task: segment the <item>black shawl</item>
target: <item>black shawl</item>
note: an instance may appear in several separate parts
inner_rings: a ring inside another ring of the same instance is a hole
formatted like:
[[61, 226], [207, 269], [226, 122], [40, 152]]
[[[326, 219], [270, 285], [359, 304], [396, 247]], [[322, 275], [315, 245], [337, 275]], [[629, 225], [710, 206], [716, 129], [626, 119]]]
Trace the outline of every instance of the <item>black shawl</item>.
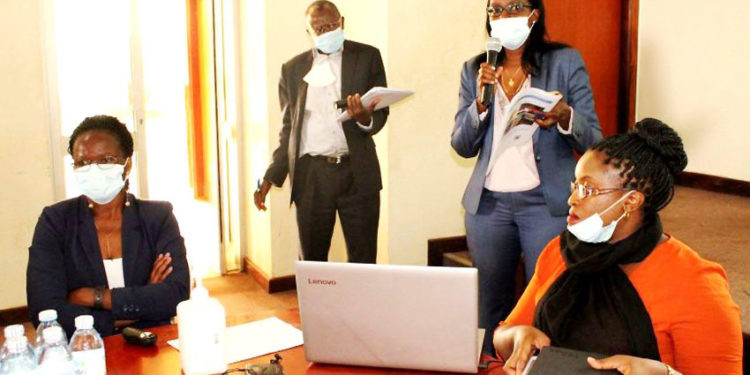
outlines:
[[568, 269], [551, 285], [536, 307], [533, 325], [549, 336], [553, 345], [573, 349], [610, 355], [621, 354], [660, 360], [657, 344], [650, 317], [640, 297], [620, 265], [639, 262], [646, 258], [660, 241], [662, 228], [658, 215], [654, 214], [645, 218], [642, 227], [626, 239], [613, 244], [605, 243], [594, 244], [581, 241], [568, 231], [563, 231], [560, 240], [561, 252]]

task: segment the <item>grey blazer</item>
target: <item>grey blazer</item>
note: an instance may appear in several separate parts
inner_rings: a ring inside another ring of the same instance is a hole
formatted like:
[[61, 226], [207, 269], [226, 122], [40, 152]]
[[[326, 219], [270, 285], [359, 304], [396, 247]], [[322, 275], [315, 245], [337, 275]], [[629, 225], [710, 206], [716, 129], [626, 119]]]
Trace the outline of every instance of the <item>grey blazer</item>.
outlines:
[[[313, 57], [313, 50], [309, 50], [296, 56], [283, 64], [279, 86], [279, 99], [282, 112], [282, 126], [279, 136], [279, 145], [273, 153], [272, 161], [263, 178], [280, 187], [289, 174], [292, 191], [291, 202], [295, 197], [295, 164], [299, 156], [300, 137], [306, 102], [307, 84], [303, 79], [312, 67]], [[353, 119], [342, 124], [349, 151], [350, 160], [352, 167], [354, 183], [358, 192], [365, 194], [378, 192], [382, 187], [381, 174], [372, 136], [384, 127], [389, 112], [387, 107], [373, 113], [372, 126], [367, 130], [361, 129]], [[341, 82], [341, 98], [357, 93], [364, 94], [371, 88], [377, 86], [387, 87], [386, 76], [379, 49], [368, 45], [347, 40], [343, 48]]]
[[[600, 126], [595, 112], [593, 96], [588, 75], [579, 52], [569, 47], [550, 51], [539, 57], [541, 64], [539, 75], [532, 75], [531, 86], [548, 91], [559, 91], [574, 110], [572, 135], [562, 135], [555, 126], [545, 129], [540, 128], [533, 134], [533, 146], [537, 168], [546, 202], [552, 216], [564, 216], [568, 210], [569, 182], [574, 179], [574, 171], [576, 160], [572, 150], [582, 153], [591, 145], [602, 137]], [[482, 122], [476, 123], [471, 118], [470, 109], [476, 101], [478, 65], [476, 61], [481, 55], [466, 61], [462, 69], [459, 107], [451, 137], [451, 145], [459, 155], [468, 158], [480, 155], [463, 197], [462, 203], [467, 213], [476, 214], [484, 185], [492, 147], [494, 113], [490, 106], [489, 113]]]

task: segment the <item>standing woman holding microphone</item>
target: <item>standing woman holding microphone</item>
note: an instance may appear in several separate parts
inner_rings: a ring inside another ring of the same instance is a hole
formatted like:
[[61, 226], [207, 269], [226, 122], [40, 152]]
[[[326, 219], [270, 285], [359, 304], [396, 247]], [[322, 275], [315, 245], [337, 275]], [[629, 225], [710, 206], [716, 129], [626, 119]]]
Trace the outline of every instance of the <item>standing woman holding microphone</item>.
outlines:
[[[494, 354], [491, 341], [492, 331], [510, 312], [514, 303], [514, 277], [519, 258], [523, 254], [527, 282], [532, 276], [537, 258], [545, 245], [565, 228], [568, 205], [569, 183], [573, 180], [575, 163], [574, 151], [581, 153], [602, 137], [588, 75], [579, 52], [564, 45], [546, 40], [545, 13], [542, 0], [488, 0], [486, 27], [491, 36], [500, 40], [502, 47], [496, 65], [488, 64], [484, 53], [465, 61], [461, 74], [460, 101], [451, 138], [451, 145], [458, 154], [466, 158], [479, 157], [462, 200], [466, 213], [465, 221], [469, 251], [474, 264], [479, 270], [480, 325], [487, 330], [483, 352]], [[562, 93], [562, 99], [551, 111], [535, 113], [535, 124], [539, 126], [526, 140], [500, 149], [499, 142], [504, 131], [510, 102], [518, 92], [529, 87]], [[486, 103], [482, 99], [484, 90], [493, 90], [494, 98]]]

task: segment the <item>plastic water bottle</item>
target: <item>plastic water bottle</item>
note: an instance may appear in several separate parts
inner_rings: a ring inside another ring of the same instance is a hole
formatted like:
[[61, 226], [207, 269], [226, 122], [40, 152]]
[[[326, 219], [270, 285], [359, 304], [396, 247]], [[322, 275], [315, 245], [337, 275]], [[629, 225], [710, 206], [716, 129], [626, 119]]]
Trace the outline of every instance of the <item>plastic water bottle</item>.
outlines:
[[197, 284], [191, 295], [191, 299], [178, 303], [177, 308], [179, 346], [181, 365], [186, 375], [200, 375], [222, 373], [227, 369], [224, 344], [224, 331], [226, 327], [226, 317], [224, 307], [214, 298], [210, 298], [206, 289], [202, 287], [200, 279], [197, 279]]
[[106, 362], [104, 345], [101, 337], [97, 331], [93, 328], [94, 322], [93, 316], [89, 315], [82, 315], [75, 318], [75, 322], [76, 330], [72, 336], [68, 347], [72, 355], [74, 363], [76, 375], [106, 375]]
[[38, 368], [39, 374], [46, 375], [75, 375], [72, 356], [67, 346], [62, 328], [58, 326], [51, 326], [42, 331], [44, 342], [42, 350], [38, 360], [39, 367]]
[[20, 336], [8, 338], [4, 345], [8, 352], [0, 365], [0, 375], [36, 375], [37, 366], [32, 349], [28, 342], [27, 338], [23, 334], [23, 330], [21, 330], [22, 334]]
[[[42, 310], [44, 311], [39, 312], [38, 316], [40, 323], [36, 331], [36, 336], [34, 348], [35, 353], [35, 357], [38, 360], [40, 354], [43, 347], [44, 342], [43, 335], [43, 331], [47, 328], [56, 326], [61, 328], [60, 324], [57, 321], [57, 313], [54, 309]], [[67, 338], [65, 332], [61, 330], [62, 334], [63, 340], [67, 342]]]
[[23, 326], [19, 324], [15, 324], [13, 325], [9, 325], [4, 328], [4, 333], [5, 341], [3, 345], [0, 349], [0, 361], [4, 359], [8, 353], [8, 346], [11, 340], [15, 338], [24, 337], [25, 331]]

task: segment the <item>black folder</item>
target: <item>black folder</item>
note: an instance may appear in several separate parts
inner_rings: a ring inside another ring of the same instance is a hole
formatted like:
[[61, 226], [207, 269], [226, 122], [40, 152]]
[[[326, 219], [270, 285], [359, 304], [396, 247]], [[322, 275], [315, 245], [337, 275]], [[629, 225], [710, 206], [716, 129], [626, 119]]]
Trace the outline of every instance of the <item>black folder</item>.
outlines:
[[528, 375], [617, 375], [620, 373], [615, 370], [599, 370], [593, 369], [588, 363], [586, 358], [590, 356], [599, 359], [607, 357], [607, 356], [595, 353], [584, 352], [556, 347], [546, 347], [541, 350]]

